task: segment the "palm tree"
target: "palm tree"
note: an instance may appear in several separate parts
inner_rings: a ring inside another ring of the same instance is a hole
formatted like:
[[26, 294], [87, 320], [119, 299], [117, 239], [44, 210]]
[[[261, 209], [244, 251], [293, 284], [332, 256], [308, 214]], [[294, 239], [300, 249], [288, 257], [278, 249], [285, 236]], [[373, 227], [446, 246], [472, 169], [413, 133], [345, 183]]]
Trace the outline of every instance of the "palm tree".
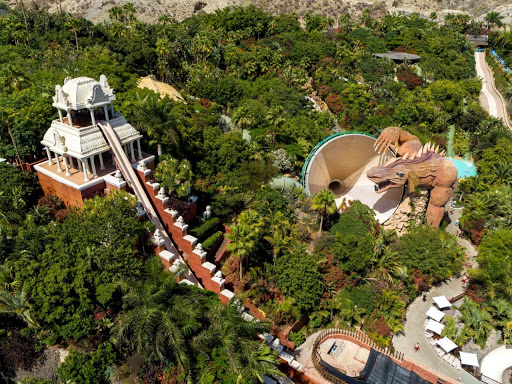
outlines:
[[26, 37], [27, 45], [29, 49], [31, 48], [30, 39], [29, 25], [28, 22], [26, 10], [23, 0], [15, 0], [16, 2], [16, 9], [21, 11], [24, 21], [26, 33]]
[[129, 22], [133, 22], [134, 18], [135, 20], [134, 14], [135, 16], [136, 9], [134, 6], [134, 4], [130, 2], [131, 3], [126, 3], [122, 8]]
[[157, 152], [160, 157], [162, 154], [162, 140], [169, 139], [173, 144], [177, 146], [179, 142], [179, 132], [178, 127], [181, 122], [180, 118], [173, 110], [173, 102], [167, 97], [160, 99], [157, 94], [151, 94], [142, 99], [137, 101], [137, 105], [138, 109], [136, 118], [139, 126], [146, 131], [150, 138], [157, 142]]
[[272, 246], [273, 262], [275, 267], [276, 260], [278, 255], [284, 250], [288, 248], [294, 238], [289, 235], [293, 232], [293, 228], [288, 220], [281, 211], [276, 211], [272, 216], [268, 223], [270, 230], [270, 234], [265, 236], [264, 239], [268, 241]]
[[156, 40], [156, 50], [158, 58], [157, 66], [160, 77], [160, 80], [165, 82], [167, 79], [168, 69], [173, 49], [173, 45], [171, 41], [168, 37], [165, 36]]
[[80, 28], [80, 20], [76, 18], [72, 17], [66, 23], [66, 25], [69, 29], [70, 27], [71, 32], [74, 33], [75, 39], [75, 43], [77, 51], [79, 50], [78, 36], [77, 33]]
[[341, 303], [339, 310], [339, 314], [341, 318], [341, 320], [345, 323], [350, 327], [354, 325], [359, 325], [361, 322], [366, 311], [364, 308], [358, 307], [354, 303], [353, 301], [346, 297]]
[[489, 196], [481, 194], [473, 194], [469, 196], [468, 196], [466, 200], [468, 205], [472, 210], [484, 212], [488, 209], [489, 205], [491, 202], [489, 198]]
[[387, 323], [393, 331], [395, 333], [403, 329], [403, 320], [405, 313], [405, 303], [397, 294], [390, 290], [383, 290], [381, 295], [379, 297], [376, 306], [381, 315], [383, 315]]
[[113, 23], [110, 29], [112, 35], [118, 38], [125, 37], [126, 35], [126, 30], [125, 26], [122, 23], [116, 22], [114, 23]]
[[282, 126], [286, 120], [284, 116], [284, 108], [281, 106], [277, 106], [271, 109], [270, 109], [266, 117], [266, 119], [269, 124], [271, 128], [272, 142], [272, 150], [275, 146], [275, 138], [277, 134], [281, 129]]
[[248, 320], [241, 317], [240, 303], [233, 299], [226, 306], [218, 302], [210, 306], [207, 315], [210, 326], [199, 334], [194, 340], [193, 348], [207, 359], [211, 359], [208, 353], [212, 348], [220, 349], [227, 360], [232, 372], [238, 375], [238, 382], [247, 382], [254, 378], [258, 379], [264, 375], [280, 375], [277, 370], [276, 365], [278, 361], [275, 354], [263, 348], [264, 344], [253, 340], [256, 335], [270, 330], [270, 324], [252, 319]]
[[241, 282], [243, 278], [243, 265], [244, 261], [250, 254], [254, 250], [256, 243], [256, 237], [254, 232], [249, 226], [241, 224], [237, 224], [231, 228], [231, 233], [227, 233], [226, 236], [231, 241], [227, 248], [228, 251], [232, 252], [235, 256], [239, 258], [240, 278]]
[[334, 199], [335, 197], [332, 191], [325, 189], [319, 193], [314, 196], [313, 200], [312, 209], [317, 211], [320, 216], [320, 225], [319, 234], [322, 234], [322, 230], [324, 218], [329, 215], [336, 213], [336, 204]]
[[496, 166], [496, 170], [495, 173], [498, 183], [503, 184], [512, 185], [512, 167], [510, 163], [502, 161]]
[[294, 84], [297, 80], [297, 76], [296, 76], [292, 66], [290, 64], [289, 66], [283, 69], [281, 76], [282, 79], [288, 87]]
[[146, 265], [144, 280], [122, 282], [121, 287], [124, 293], [123, 302], [129, 309], [121, 315], [120, 320], [115, 330], [117, 341], [125, 343], [134, 351], [147, 358], [149, 362], [165, 361], [172, 357], [180, 370], [190, 379], [190, 364], [188, 339], [201, 328], [200, 318], [203, 306], [201, 297], [197, 292], [177, 283], [175, 275], [166, 273], [162, 268], [159, 259], [151, 258]]
[[233, 115], [233, 120], [240, 130], [246, 129], [251, 127], [254, 123], [255, 122], [251, 112], [247, 107], [238, 107], [235, 111]]
[[283, 250], [288, 249], [293, 239], [293, 238], [279, 231], [273, 231], [272, 235], [268, 235], [263, 238], [271, 244], [272, 248], [273, 263], [275, 267], [276, 261], [278, 256]]
[[238, 218], [238, 223], [248, 227], [255, 233], [255, 236], [258, 237], [264, 224], [264, 222], [262, 218], [257, 211], [251, 209], [247, 209], [240, 214]]
[[114, 21], [119, 22], [119, 20], [123, 12], [121, 8], [117, 6], [114, 6], [110, 8], [108, 12], [109, 14], [109, 18], [112, 20], [116, 20]]
[[372, 17], [371, 19], [370, 10], [367, 8], [366, 7], [363, 11], [359, 20], [360, 23], [362, 24], [367, 28], [372, 28], [373, 22]]
[[505, 17], [499, 14], [501, 13], [494, 11], [492, 11], [487, 13], [485, 17], [485, 21], [487, 22], [487, 28], [490, 29], [495, 25], [499, 28], [503, 26], [502, 19]]
[[0, 290], [2, 290], [8, 292], [12, 292], [18, 289], [20, 282], [16, 280], [15, 279], [12, 267], [8, 267], [4, 265], [0, 265]]
[[259, 342], [257, 349], [251, 347], [256, 342], [249, 340], [243, 340], [241, 344], [241, 349], [243, 353], [241, 360], [243, 367], [237, 378], [237, 383], [253, 382], [255, 379], [260, 383], [264, 383], [264, 376], [285, 376], [277, 367], [280, 362], [277, 352], [273, 351], [265, 342]]
[[503, 299], [498, 299], [491, 302], [490, 304], [489, 310], [492, 316], [495, 320], [499, 327], [503, 327], [512, 320], [512, 309], [507, 301]]
[[492, 318], [490, 314], [479, 306], [480, 305], [465, 297], [460, 308], [462, 314], [461, 318], [465, 325], [471, 329], [472, 331], [475, 342], [482, 346], [485, 344], [491, 330], [493, 329], [492, 324]]
[[32, 318], [31, 313], [31, 305], [28, 303], [27, 296], [25, 289], [23, 285], [19, 285], [14, 294], [8, 291], [0, 290], [0, 313], [8, 314], [13, 315], [24, 321], [28, 325], [32, 327], [39, 327], [36, 321]]
[[385, 251], [377, 261], [377, 269], [387, 280], [391, 281], [393, 280], [393, 276], [397, 277], [401, 276], [403, 272], [402, 267], [400, 260], [399, 254], [390, 250]]

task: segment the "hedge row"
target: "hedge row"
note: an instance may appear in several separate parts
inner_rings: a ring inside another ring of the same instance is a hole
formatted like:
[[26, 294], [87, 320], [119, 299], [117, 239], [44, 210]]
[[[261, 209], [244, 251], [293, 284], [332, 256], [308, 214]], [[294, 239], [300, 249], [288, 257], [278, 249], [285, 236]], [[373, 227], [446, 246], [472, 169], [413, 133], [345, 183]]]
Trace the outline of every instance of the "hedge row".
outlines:
[[223, 235], [224, 234], [220, 231], [219, 231], [217, 232], [216, 232], [205, 240], [202, 244], [203, 248], [205, 251], [209, 251], [212, 247], [214, 247], [217, 242]]
[[219, 218], [215, 217], [210, 219], [203, 222], [203, 223], [196, 227], [190, 230], [190, 234], [195, 237], [199, 239], [203, 238], [208, 235], [216, 229], [217, 229], [219, 222]]

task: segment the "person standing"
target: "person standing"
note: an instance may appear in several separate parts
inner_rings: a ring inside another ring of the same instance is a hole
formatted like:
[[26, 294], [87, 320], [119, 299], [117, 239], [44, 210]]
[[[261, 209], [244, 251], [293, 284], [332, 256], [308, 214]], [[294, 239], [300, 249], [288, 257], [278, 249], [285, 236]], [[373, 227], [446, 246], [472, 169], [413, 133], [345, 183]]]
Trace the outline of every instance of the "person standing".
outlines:
[[418, 351], [420, 346], [418, 342], [414, 345], [414, 349], [416, 353]]

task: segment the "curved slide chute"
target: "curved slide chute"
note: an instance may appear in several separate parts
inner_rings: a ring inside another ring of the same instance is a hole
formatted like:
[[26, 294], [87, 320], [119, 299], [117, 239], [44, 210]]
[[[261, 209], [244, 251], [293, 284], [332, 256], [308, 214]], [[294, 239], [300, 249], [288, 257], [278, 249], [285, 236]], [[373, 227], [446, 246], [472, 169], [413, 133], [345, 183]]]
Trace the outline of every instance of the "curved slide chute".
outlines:
[[394, 213], [401, 201], [404, 188], [392, 188], [385, 192], [379, 194], [375, 192], [375, 184], [365, 176], [369, 169], [374, 166], [383, 164], [395, 155], [389, 148], [382, 154], [378, 154], [374, 146], [376, 139], [369, 134], [357, 132], [344, 132], [327, 137], [315, 147], [307, 158], [302, 171], [302, 184], [307, 191], [313, 195], [325, 189], [329, 189], [334, 193], [337, 206], [341, 205], [343, 201], [358, 200], [367, 205], [375, 211], [376, 219], [382, 224]]
[[[128, 157], [122, 148], [119, 140], [115, 132], [109, 123], [105, 121], [101, 121], [96, 124], [98, 124], [111, 148], [117, 160], [121, 172], [126, 181], [135, 194], [137, 198], [145, 210], [150, 221], [155, 225], [156, 229], [159, 229], [165, 242], [166, 249], [178, 257], [183, 264], [187, 265], [174, 245], [168, 235], [158, 216], [156, 211], [147, 195], [145, 190], [137, 176]], [[185, 274], [186, 278], [196, 285], [200, 287], [199, 283], [191, 271], [188, 268]]]

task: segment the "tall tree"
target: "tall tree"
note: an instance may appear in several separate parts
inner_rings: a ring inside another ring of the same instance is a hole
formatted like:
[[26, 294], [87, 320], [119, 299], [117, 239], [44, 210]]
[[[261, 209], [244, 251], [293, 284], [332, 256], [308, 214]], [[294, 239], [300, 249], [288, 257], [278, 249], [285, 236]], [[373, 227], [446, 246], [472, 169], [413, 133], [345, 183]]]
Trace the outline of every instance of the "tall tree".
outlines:
[[319, 234], [323, 233], [322, 232], [324, 218], [329, 215], [336, 213], [336, 208], [335, 197], [332, 191], [325, 189], [314, 196], [313, 199], [312, 209], [316, 210], [320, 216], [320, 223]]
[[173, 108], [173, 101], [167, 97], [162, 99], [156, 94], [149, 94], [143, 99], [137, 101], [137, 108], [136, 117], [138, 125], [147, 132], [151, 139], [157, 143], [157, 152], [159, 156], [162, 155], [162, 141], [169, 141], [176, 146], [179, 144], [179, 132], [178, 127], [181, 122], [180, 116], [174, 113]]
[[283, 107], [279, 105], [270, 109], [266, 117], [266, 119], [270, 126], [271, 135], [272, 139], [272, 150], [275, 146], [275, 139], [278, 132], [280, 132], [283, 125], [286, 121], [284, 114], [285, 112]]
[[80, 30], [80, 20], [74, 17], [71, 17], [66, 23], [66, 25], [71, 31], [74, 35], [75, 39], [75, 44], [77, 52], [79, 49], [78, 35], [78, 31]]
[[200, 330], [202, 324], [199, 320], [202, 310], [201, 300], [198, 291], [177, 283], [175, 275], [169, 274], [164, 271], [159, 260], [153, 257], [146, 265], [144, 280], [122, 282], [122, 288], [125, 293], [123, 297], [123, 302], [129, 309], [122, 315], [116, 330], [118, 340], [128, 345], [135, 351], [145, 357], [150, 362], [173, 360], [186, 376], [190, 378], [190, 350], [186, 339], [194, 333]]
[[231, 241], [227, 248], [228, 251], [232, 252], [233, 255], [239, 258], [240, 280], [244, 279], [243, 278], [243, 266], [244, 262], [250, 254], [254, 249], [256, 245], [256, 241], [254, 232], [250, 226], [242, 224], [237, 224], [231, 228], [231, 233], [227, 233], [226, 236]]
[[501, 13], [494, 11], [492, 11], [487, 13], [485, 17], [485, 21], [487, 22], [487, 28], [491, 28], [495, 25], [499, 28], [503, 26], [502, 19], [505, 17], [500, 14]]

